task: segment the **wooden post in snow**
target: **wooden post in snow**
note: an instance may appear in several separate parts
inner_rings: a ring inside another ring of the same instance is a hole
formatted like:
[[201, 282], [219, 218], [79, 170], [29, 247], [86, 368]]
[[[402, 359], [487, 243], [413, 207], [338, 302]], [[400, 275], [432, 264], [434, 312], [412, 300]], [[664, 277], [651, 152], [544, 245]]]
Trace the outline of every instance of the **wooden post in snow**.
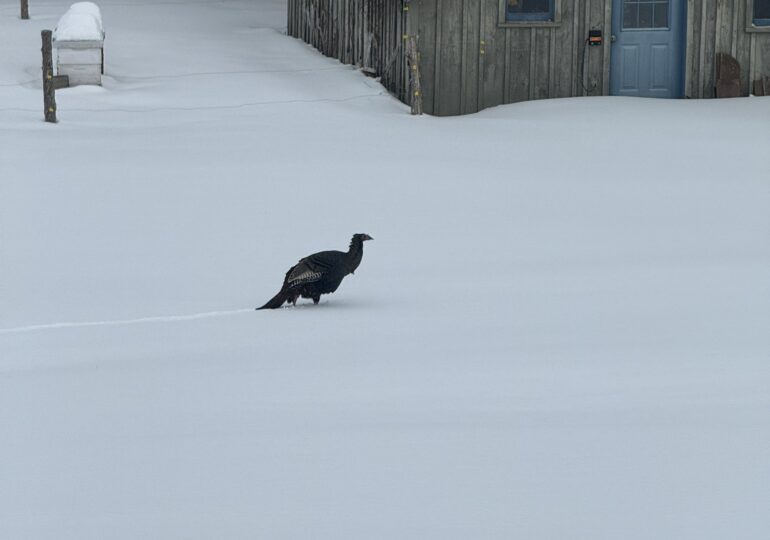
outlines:
[[20, 13], [21, 19], [26, 20], [30, 19], [29, 18], [29, 13], [28, 0], [21, 0], [20, 5]]
[[42, 54], [43, 60], [42, 67], [43, 85], [45, 122], [57, 123], [56, 113], [55, 90], [53, 72], [52, 43], [52, 30], [41, 30], [42, 42]]
[[412, 115], [422, 115], [423, 113], [421, 83], [420, 79], [419, 58], [417, 44], [417, 38], [414, 36], [407, 36], [407, 58], [409, 73], [409, 79], [408, 84], [410, 97], [411, 111]]

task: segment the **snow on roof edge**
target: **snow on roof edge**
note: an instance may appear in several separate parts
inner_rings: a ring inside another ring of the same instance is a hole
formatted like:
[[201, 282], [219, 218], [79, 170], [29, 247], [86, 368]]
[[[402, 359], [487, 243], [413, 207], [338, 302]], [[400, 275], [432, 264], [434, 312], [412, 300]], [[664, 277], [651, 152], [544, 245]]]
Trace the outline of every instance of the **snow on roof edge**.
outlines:
[[65, 14], [60, 19], [54, 31], [53, 36], [53, 41], [102, 41], [104, 38], [104, 32], [100, 9], [97, 5], [91, 2], [77, 2], [71, 6]]

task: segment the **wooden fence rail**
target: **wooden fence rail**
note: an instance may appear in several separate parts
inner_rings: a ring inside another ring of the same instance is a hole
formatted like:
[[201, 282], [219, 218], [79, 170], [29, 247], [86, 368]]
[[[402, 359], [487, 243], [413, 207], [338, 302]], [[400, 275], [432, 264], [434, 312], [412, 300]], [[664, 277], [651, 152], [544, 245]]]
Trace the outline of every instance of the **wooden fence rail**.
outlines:
[[409, 78], [406, 51], [408, 0], [288, 0], [288, 35], [304, 40], [324, 54], [338, 59], [343, 63], [355, 65], [370, 75], [380, 77], [382, 84], [404, 103], [411, 104], [413, 97], [409, 91]]

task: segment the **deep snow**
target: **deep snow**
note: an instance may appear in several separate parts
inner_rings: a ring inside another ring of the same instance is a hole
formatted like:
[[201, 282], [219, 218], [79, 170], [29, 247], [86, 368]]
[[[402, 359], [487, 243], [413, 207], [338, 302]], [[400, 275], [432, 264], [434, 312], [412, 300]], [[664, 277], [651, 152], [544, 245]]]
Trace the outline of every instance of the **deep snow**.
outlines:
[[[769, 184], [770, 100], [662, 101], [605, 98], [545, 101], [501, 107], [463, 118], [414, 118], [375, 82], [283, 34], [285, 3], [281, 0], [206, 2], [101, 1], [107, 37], [105, 87], [58, 91], [59, 125], [43, 124], [39, 72], [40, 29], [53, 27], [70, 2], [31, 3], [32, 21], [19, 21], [16, 1], [0, 2], [0, 539], [268, 539], [766, 539], [770, 533], [770, 278]], [[355, 231], [371, 234], [360, 269], [320, 304], [264, 313], [251, 311], [277, 292], [286, 269], [300, 257], [321, 249], [344, 249]]]

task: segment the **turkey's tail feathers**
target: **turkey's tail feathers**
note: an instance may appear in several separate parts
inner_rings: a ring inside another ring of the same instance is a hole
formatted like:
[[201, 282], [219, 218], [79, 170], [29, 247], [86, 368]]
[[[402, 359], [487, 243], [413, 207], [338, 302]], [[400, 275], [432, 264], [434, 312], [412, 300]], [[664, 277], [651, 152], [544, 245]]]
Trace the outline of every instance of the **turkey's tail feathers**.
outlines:
[[256, 310], [269, 309], [275, 309], [281, 307], [289, 298], [289, 293], [284, 289], [283, 289], [265, 304]]

